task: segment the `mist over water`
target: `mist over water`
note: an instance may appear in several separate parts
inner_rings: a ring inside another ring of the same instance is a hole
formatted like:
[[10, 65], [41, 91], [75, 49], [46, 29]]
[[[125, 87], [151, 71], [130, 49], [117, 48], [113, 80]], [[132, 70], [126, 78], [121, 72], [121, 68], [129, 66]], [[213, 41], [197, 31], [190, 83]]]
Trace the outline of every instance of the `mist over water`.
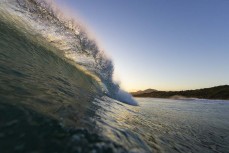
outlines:
[[127, 103], [133, 105], [138, 105], [137, 101], [135, 100], [134, 99], [131, 94], [128, 93], [123, 90], [119, 89], [117, 93], [116, 99], [122, 102]]

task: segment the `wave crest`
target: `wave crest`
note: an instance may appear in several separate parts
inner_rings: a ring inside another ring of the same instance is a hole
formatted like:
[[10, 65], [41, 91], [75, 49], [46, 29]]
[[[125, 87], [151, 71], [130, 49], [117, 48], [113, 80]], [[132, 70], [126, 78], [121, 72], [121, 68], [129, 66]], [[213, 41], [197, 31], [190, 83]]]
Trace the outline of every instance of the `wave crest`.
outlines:
[[[36, 40], [37, 42], [41, 43], [45, 42], [49, 46], [55, 47], [51, 50], [56, 53], [70, 63], [74, 63], [77, 67], [94, 76], [102, 85], [103, 90], [107, 95], [119, 100], [123, 99], [120, 93], [124, 93], [119, 89], [119, 85], [113, 82], [112, 78], [114, 67], [112, 61], [107, 57], [94, 40], [90, 38], [84, 27], [77, 21], [71, 18], [66, 17], [54, 4], [49, 1], [41, 0], [7, 0], [2, 2], [0, 7], [1, 15], [4, 19], [8, 21], [11, 19], [11, 22], [26, 33], [28, 32], [31, 38]], [[124, 102], [134, 104], [133, 99], [129, 96], [128, 101], [126, 97]]]

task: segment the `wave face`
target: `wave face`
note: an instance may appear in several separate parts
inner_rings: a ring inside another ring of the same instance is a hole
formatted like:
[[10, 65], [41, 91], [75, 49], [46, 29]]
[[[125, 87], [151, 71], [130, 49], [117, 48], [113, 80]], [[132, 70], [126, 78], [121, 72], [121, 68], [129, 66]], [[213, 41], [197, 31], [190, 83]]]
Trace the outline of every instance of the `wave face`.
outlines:
[[76, 152], [146, 152], [150, 152], [148, 146], [135, 134], [121, 127], [112, 117], [116, 112], [118, 106], [123, 108], [124, 117], [129, 113], [125, 114], [126, 107], [137, 108], [121, 102], [136, 104], [130, 95], [120, 89], [112, 80], [113, 67], [112, 62], [99, 49], [94, 41], [88, 38], [82, 27], [77, 23], [71, 24], [63, 19], [62, 15], [58, 16], [51, 6], [45, 2], [40, 0], [5, 0], [0, 2], [0, 124], [0, 152], [59, 152], [63, 153]]
[[[86, 74], [94, 78], [100, 85], [101, 90], [108, 96], [129, 104], [137, 105], [136, 101], [130, 96], [123, 96], [123, 94], [119, 94], [120, 92], [119, 85], [113, 82], [112, 78], [114, 67], [112, 61], [108, 58], [106, 56], [102, 50], [101, 51], [95, 41], [91, 39], [83, 26], [77, 21], [71, 18], [66, 17], [52, 4], [47, 1], [41, 0], [7, 0], [1, 3], [1, 20], [10, 24], [15, 28], [20, 31], [26, 33], [25, 37], [38, 44], [44, 47], [55, 54], [60, 58], [75, 66]], [[128, 95], [127, 93], [124, 94]]]

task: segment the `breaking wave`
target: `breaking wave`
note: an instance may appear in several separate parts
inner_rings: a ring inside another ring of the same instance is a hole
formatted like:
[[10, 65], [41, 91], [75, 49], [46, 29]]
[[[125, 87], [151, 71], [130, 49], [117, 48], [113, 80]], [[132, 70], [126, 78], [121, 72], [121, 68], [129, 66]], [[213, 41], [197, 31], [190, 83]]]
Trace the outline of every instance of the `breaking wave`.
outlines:
[[102, 93], [110, 97], [129, 104], [133, 105], [137, 105], [136, 101], [127, 93], [120, 89], [118, 84], [114, 83], [112, 79], [113, 72], [114, 68], [112, 61], [105, 55], [104, 51], [100, 49], [95, 40], [92, 39], [87, 32], [80, 22], [68, 17], [64, 16], [62, 12], [52, 3], [44, 0], [8, 0], [0, 2], [0, 18], [2, 22], [7, 24], [19, 31], [28, 39], [32, 42], [36, 43], [50, 51], [66, 62], [74, 66], [88, 77], [92, 77], [98, 83]]

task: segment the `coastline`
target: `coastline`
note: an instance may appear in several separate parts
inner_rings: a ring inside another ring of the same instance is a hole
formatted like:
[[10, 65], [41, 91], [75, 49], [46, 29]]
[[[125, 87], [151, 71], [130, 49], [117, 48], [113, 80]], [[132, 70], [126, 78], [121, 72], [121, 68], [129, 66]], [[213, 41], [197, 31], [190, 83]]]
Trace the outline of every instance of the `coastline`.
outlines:
[[218, 100], [229, 100], [229, 85], [221, 85], [223, 86], [219, 86], [208, 88], [199, 89], [193, 90], [175, 91], [159, 91], [155, 90], [151, 92], [144, 93], [144, 91], [136, 92], [132, 92], [131, 94], [135, 97], [140, 97], [157, 98], [176, 99], [199, 99]]

